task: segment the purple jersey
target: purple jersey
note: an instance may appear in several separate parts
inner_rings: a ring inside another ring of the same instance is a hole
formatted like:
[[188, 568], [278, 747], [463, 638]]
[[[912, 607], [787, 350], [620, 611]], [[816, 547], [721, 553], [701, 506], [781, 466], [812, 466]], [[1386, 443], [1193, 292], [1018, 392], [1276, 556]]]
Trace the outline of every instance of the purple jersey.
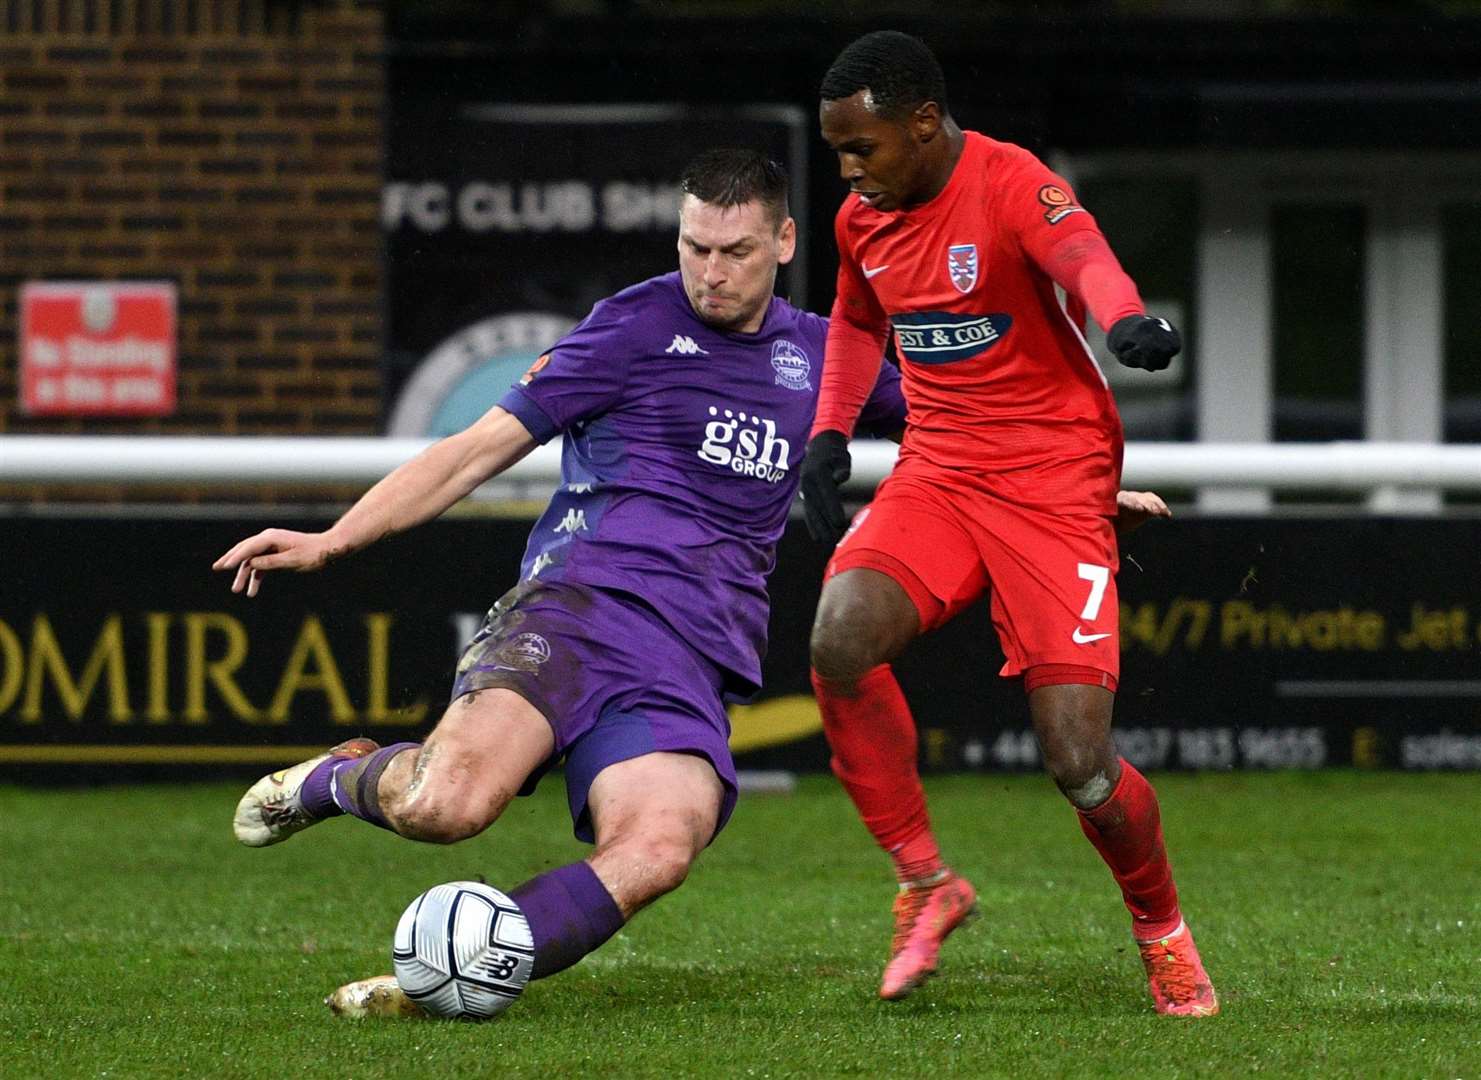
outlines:
[[[726, 689], [744, 695], [759, 688], [769, 612], [766, 583], [798, 484], [798, 472], [817, 401], [828, 321], [773, 297], [759, 331], [749, 334], [714, 329], [697, 319], [676, 272], [647, 280], [597, 304], [501, 401], [542, 444], [563, 431], [562, 484], [530, 534], [521, 577], [577, 582], [632, 593], [653, 608], [681, 637], [731, 676]], [[886, 363], [859, 425], [862, 432], [892, 433], [904, 427], [905, 408], [895, 367]]]

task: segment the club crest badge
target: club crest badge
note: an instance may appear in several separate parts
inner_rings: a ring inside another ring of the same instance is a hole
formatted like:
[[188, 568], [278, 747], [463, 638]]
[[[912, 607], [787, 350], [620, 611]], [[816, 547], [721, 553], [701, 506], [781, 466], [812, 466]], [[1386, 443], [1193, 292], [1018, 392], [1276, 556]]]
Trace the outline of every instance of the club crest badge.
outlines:
[[780, 340], [772, 345], [771, 364], [776, 374], [775, 383], [792, 390], [803, 391], [812, 389], [809, 382], [811, 369], [810, 362], [804, 351], [792, 341]]
[[953, 285], [958, 291], [965, 294], [971, 291], [977, 283], [979, 263], [976, 244], [959, 244], [950, 246], [948, 250], [948, 272]]
[[550, 659], [551, 651], [548, 641], [538, 633], [524, 632], [501, 644], [493, 654], [494, 666], [517, 671], [536, 672], [539, 667]]

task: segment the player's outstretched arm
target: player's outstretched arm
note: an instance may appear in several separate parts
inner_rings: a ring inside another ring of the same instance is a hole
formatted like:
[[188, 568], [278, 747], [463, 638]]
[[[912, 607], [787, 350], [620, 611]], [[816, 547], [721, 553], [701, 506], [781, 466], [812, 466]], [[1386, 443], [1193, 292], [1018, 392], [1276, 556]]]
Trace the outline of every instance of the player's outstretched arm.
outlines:
[[271, 528], [239, 542], [213, 564], [213, 570], [235, 572], [231, 591], [257, 596], [262, 573], [275, 570], [312, 571], [391, 534], [401, 532], [435, 518], [487, 480], [525, 457], [537, 443], [517, 417], [496, 406], [466, 430], [437, 442], [386, 476], [362, 496], [329, 530], [311, 534]]
[[1172, 512], [1163, 499], [1155, 493], [1123, 490], [1117, 492], [1117, 514], [1115, 524], [1116, 533], [1120, 536], [1129, 534], [1153, 518], [1172, 518]]

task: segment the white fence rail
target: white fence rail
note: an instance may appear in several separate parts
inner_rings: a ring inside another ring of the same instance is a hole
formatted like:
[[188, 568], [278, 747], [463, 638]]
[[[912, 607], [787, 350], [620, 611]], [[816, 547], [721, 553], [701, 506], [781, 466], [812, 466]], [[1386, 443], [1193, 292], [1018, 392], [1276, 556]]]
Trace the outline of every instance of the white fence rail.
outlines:
[[[212, 485], [346, 483], [371, 483], [428, 445], [427, 440], [370, 438], [0, 436], [0, 483], [77, 483], [133, 486], [183, 484]], [[1343, 442], [1320, 444], [1131, 443], [1126, 448], [1124, 483], [1138, 488], [1264, 488], [1280, 490], [1320, 489], [1365, 492], [1391, 487], [1481, 491], [1481, 446]], [[876, 484], [892, 467], [898, 449], [892, 444], [861, 440], [853, 445], [855, 486]], [[553, 483], [559, 477], [560, 449], [554, 444], [540, 448], [504, 475], [505, 480], [533, 485]]]

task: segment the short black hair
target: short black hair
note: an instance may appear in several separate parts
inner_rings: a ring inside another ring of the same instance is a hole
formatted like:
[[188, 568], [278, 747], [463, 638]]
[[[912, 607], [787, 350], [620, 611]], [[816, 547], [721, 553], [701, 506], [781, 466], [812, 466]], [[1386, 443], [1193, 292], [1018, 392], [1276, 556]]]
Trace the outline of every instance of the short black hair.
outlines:
[[927, 101], [937, 102], [943, 115], [949, 114], [944, 73], [934, 54], [921, 40], [899, 31], [876, 31], [856, 39], [839, 54], [823, 78], [819, 94], [824, 101], [847, 98], [867, 88], [873, 99], [876, 113], [893, 118], [902, 118]]
[[761, 151], [736, 148], [714, 148], [703, 152], [690, 161], [683, 171], [680, 180], [681, 190], [705, 203], [723, 208], [742, 205], [758, 199], [770, 213], [775, 227], [779, 228], [788, 216], [788, 177], [784, 167]]

